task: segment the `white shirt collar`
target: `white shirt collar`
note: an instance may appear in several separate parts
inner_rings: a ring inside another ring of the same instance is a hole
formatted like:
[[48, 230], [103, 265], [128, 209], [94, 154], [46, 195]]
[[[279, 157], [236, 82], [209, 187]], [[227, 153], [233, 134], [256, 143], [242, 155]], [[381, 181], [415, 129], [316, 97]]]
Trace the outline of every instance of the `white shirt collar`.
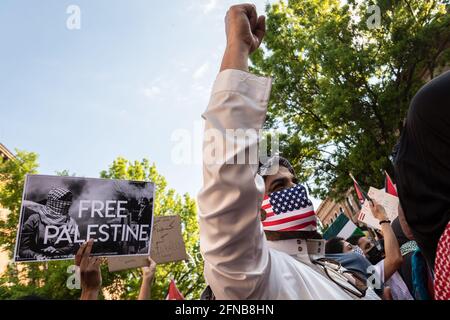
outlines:
[[269, 247], [275, 250], [283, 252], [295, 257], [299, 260], [305, 262], [309, 262], [312, 260], [324, 257], [325, 253], [325, 240], [321, 239], [291, 239], [287, 240], [267, 241]]

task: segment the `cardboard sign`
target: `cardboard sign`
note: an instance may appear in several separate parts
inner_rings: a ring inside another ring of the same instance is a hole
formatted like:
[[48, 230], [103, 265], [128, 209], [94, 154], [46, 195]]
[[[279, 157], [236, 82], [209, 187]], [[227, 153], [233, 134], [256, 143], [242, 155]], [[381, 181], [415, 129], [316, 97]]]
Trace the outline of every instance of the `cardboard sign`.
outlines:
[[[383, 190], [375, 189], [377, 188], [370, 187], [368, 194], [370, 197], [383, 206], [389, 219], [389, 220], [393, 221], [398, 215], [398, 208], [399, 202], [399, 198], [387, 193]], [[372, 214], [370, 207], [369, 201], [366, 200], [363, 205], [360, 213], [358, 216], [358, 220], [375, 229], [380, 229], [379, 221]]]
[[150, 251], [150, 245], [153, 217], [154, 184], [150, 182], [142, 182], [121, 180], [82, 178], [61, 176], [27, 175], [25, 183], [14, 257], [15, 262], [24, 262], [73, 259], [80, 245], [87, 240], [94, 239], [92, 255], [97, 256], [147, 256]]
[[[185, 246], [182, 235], [181, 228], [181, 220], [179, 216], [159, 216], [154, 218], [154, 223], [151, 244], [151, 251], [150, 255], [156, 263], [160, 264], [188, 259]], [[118, 271], [133, 268], [143, 267], [148, 265], [147, 257], [113, 257], [108, 259], [108, 267], [110, 272]]]

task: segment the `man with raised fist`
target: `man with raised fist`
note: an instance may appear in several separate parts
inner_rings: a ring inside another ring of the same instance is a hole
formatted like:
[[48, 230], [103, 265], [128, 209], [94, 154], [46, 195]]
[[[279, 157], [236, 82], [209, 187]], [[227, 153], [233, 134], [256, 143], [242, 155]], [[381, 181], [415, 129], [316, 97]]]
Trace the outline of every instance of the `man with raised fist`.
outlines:
[[[297, 183], [294, 170], [286, 159], [276, 156], [260, 167], [258, 161], [252, 161], [251, 152], [258, 149], [258, 135], [247, 135], [247, 139], [238, 139], [231, 153], [228, 147], [232, 134], [238, 130], [246, 132], [253, 131], [258, 132], [264, 124], [271, 87], [271, 79], [248, 74], [248, 56], [261, 45], [265, 32], [265, 17], [257, 15], [255, 5], [242, 4], [230, 7], [225, 19], [227, 43], [220, 70], [213, 87], [210, 102], [203, 116], [205, 120], [205, 134], [203, 149], [203, 187], [198, 196], [201, 250], [205, 260], [205, 277], [214, 297], [220, 299], [379, 299], [372, 289], [368, 287], [356, 275], [334, 262], [324, 258], [324, 242], [316, 231], [316, 216], [311, 202], [308, 198], [304, 187]], [[239, 161], [244, 155], [245, 163]]]

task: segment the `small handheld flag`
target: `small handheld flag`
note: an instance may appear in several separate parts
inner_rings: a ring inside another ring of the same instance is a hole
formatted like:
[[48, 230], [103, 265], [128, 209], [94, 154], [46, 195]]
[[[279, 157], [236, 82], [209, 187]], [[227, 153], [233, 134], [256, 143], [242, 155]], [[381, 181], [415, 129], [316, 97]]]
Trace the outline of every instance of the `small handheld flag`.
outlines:
[[358, 235], [365, 236], [361, 229], [356, 226], [346, 215], [341, 213], [336, 219], [328, 228], [323, 234], [323, 238], [326, 240], [336, 237], [342, 238], [346, 240], [350, 237], [354, 235]]
[[373, 203], [372, 199], [368, 196], [368, 195], [360, 186], [354, 177], [350, 172], [349, 174], [351, 178], [352, 178], [357, 195], [361, 205], [363, 204], [366, 199]]
[[169, 285], [168, 293], [166, 297], [166, 300], [185, 300], [183, 296], [176, 286], [175, 281], [172, 279]]
[[388, 173], [385, 170], [385, 192], [395, 196], [398, 197], [397, 191], [395, 186], [392, 181]]

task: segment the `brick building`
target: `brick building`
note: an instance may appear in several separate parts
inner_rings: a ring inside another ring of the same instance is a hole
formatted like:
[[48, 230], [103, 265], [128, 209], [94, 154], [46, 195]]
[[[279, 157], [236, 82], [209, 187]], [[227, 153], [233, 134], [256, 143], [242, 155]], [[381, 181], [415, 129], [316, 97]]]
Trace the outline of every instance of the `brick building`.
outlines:
[[360, 225], [357, 219], [357, 215], [360, 211], [360, 207], [359, 203], [354, 195], [354, 190], [352, 186], [346, 193], [343, 200], [339, 201], [336, 201], [330, 198], [326, 198], [320, 205], [316, 211], [316, 213], [320, 220], [324, 228], [326, 228], [333, 223], [340, 213], [344, 214], [352, 221], [357, 225]]

